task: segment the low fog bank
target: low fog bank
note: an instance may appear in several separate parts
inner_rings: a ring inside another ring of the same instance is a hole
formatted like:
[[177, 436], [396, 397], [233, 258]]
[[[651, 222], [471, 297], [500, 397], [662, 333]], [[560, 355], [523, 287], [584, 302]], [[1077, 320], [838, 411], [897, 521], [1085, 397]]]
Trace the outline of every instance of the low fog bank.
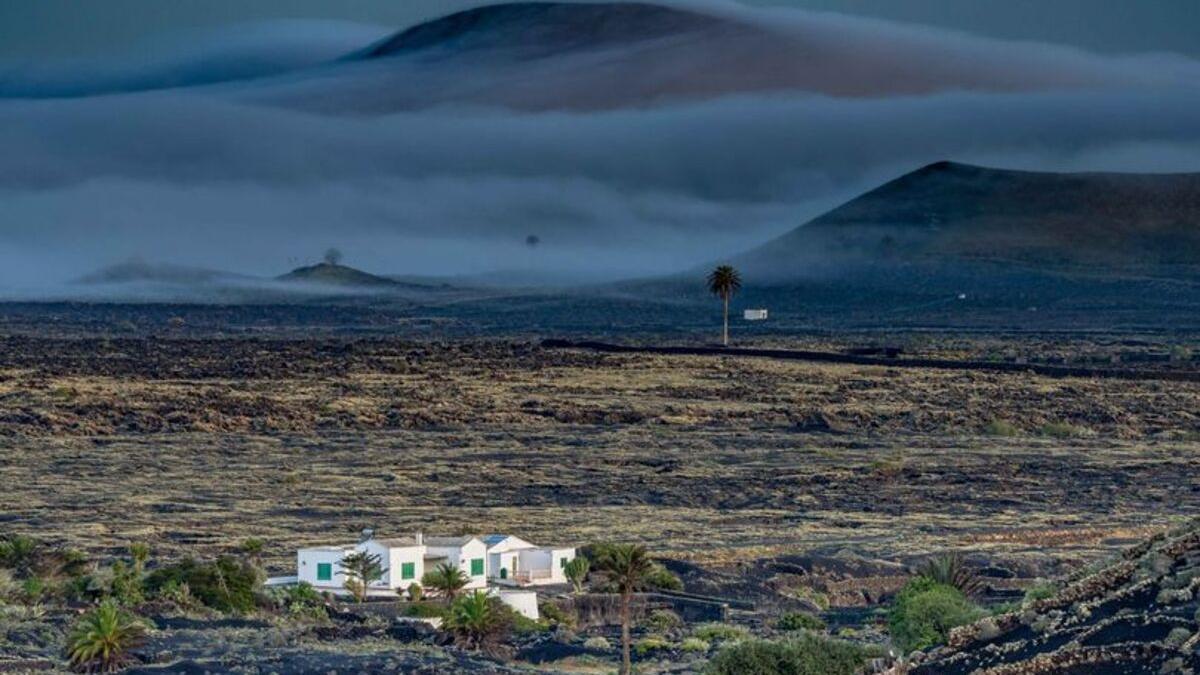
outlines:
[[[221, 85], [123, 94], [0, 101], [0, 285], [6, 298], [90, 295], [71, 280], [131, 257], [269, 278], [316, 260], [329, 245], [342, 249], [348, 263], [376, 274], [454, 277], [502, 272], [515, 278], [597, 281], [668, 274], [754, 248], [854, 196], [913, 168], [943, 159], [1000, 167], [1060, 171], [1200, 172], [1200, 85], [1181, 84], [1197, 65], [1179, 58], [1104, 59], [1072, 50], [1021, 46], [834, 16], [738, 14], [822, 41], [834, 60], [821, 66], [870, 92], [880, 82], [879, 61], [958, 54], [955, 72], [980, 71], [997, 86], [843, 95], [809, 89], [711, 92], [634, 106], [532, 110], [459, 101], [427, 108], [362, 106], [346, 92], [372, 91], [390, 102], [388, 87], [404, 88], [404, 78], [374, 79], [387, 64], [327, 64], [331, 55], [372, 42], [377, 28], [336, 29], [302, 58], [264, 59], [290, 74]], [[281, 54], [312, 41], [313, 23], [287, 39], [269, 31]], [[41, 82], [45, 93], [67, 81], [25, 73], [26, 80], [0, 77], [0, 94], [14, 82]], [[324, 102], [320, 111], [289, 105], [297, 94]], [[196, 71], [227, 74], [253, 60], [229, 56], [230, 67]], [[124, 83], [154, 80], [135, 68]], [[868, 45], [871, 57], [850, 58]]]

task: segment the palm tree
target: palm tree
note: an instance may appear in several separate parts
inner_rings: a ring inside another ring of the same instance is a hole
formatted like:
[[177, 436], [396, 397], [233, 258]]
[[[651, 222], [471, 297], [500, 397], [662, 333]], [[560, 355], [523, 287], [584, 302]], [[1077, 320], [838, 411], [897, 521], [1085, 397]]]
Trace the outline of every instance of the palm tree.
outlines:
[[741, 289], [741, 278], [736, 269], [729, 265], [720, 265], [711, 272], [707, 279], [708, 291], [722, 299], [724, 309], [723, 336], [723, 345], [728, 347], [729, 307], [730, 298]]
[[71, 664], [77, 668], [92, 671], [108, 672], [120, 669], [129, 660], [129, 651], [142, 643], [146, 632], [145, 626], [139, 619], [124, 611], [112, 600], [108, 600], [80, 618], [69, 633], [67, 653]]
[[630, 607], [632, 594], [645, 586], [647, 576], [653, 571], [654, 566], [645, 547], [641, 545], [625, 544], [612, 544], [601, 547], [595, 561], [597, 571], [604, 575], [607, 582], [621, 597], [622, 646], [623, 656], [621, 675], [631, 675], [632, 671], [630, 648]]
[[589, 559], [583, 556], [572, 558], [565, 566], [563, 571], [568, 580], [572, 583], [575, 593], [578, 594], [582, 592], [583, 586], [591, 567]]
[[445, 626], [460, 646], [471, 650], [489, 649], [506, 633], [510, 625], [510, 614], [497, 598], [489, 596], [485, 591], [478, 590], [470, 594], [460, 597], [451, 604], [445, 620]]
[[456, 566], [447, 563], [443, 563], [424, 574], [421, 580], [421, 585], [428, 589], [432, 589], [440, 593], [449, 604], [471, 580]]
[[371, 584], [382, 579], [387, 571], [381, 564], [381, 556], [376, 554], [370, 554], [365, 551], [347, 555], [337, 563], [346, 578], [344, 585], [354, 596], [359, 604], [366, 600], [368, 590]]

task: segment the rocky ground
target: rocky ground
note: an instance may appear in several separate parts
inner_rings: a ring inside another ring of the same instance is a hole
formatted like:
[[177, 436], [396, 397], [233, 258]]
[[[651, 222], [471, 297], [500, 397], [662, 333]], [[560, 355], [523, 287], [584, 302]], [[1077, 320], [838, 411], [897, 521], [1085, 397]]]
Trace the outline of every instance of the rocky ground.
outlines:
[[[819, 613], [835, 635], [886, 646], [879, 612], [922, 560], [947, 551], [962, 552], [987, 583], [983, 600], [991, 607], [1014, 601], [1039, 580], [1073, 574], [1200, 512], [1200, 383], [1051, 378], [1015, 373], [959, 372], [726, 358], [604, 354], [543, 348], [524, 340], [411, 341], [389, 338], [329, 339], [140, 337], [97, 338], [0, 337], [0, 533], [26, 533], [103, 558], [120, 554], [131, 541], [146, 542], [163, 559], [221, 554], [250, 536], [265, 540], [268, 571], [288, 574], [296, 547], [352, 538], [365, 526], [386, 534], [512, 531], [535, 541], [576, 545], [613, 540], [644, 542], [682, 578], [688, 591], [749, 603], [753, 610], [735, 609], [735, 623], [770, 636], [775, 616], [797, 610]], [[475, 657], [373, 633], [338, 636], [289, 628], [200, 624], [161, 628], [146, 660], [168, 671], [320, 672], [395, 669], [404, 672], [474, 672], [486, 666]], [[1089, 344], [1098, 363], [1113, 351], [1170, 354], [1164, 343], [907, 336], [905, 352], [957, 358], [1023, 358], [1050, 349], [1079, 354]], [[600, 628], [525, 653], [524, 667], [559, 672], [609, 669], [616, 651], [588, 653], [582, 642], [607, 630]], [[679, 650], [689, 628], [645, 657], [663, 672], [695, 670], [698, 654]], [[6, 645], [51, 645], [54, 620], [34, 619], [7, 629]], [[809, 338], [803, 348], [842, 349], [864, 344], [860, 337]], [[1151, 367], [1186, 367], [1168, 357]], [[496, 673], [512, 666], [487, 660]]]
[[1054, 592], [1017, 610], [984, 619], [976, 624], [955, 629], [947, 646], [917, 658], [917, 664], [906, 671], [912, 675], [1016, 675], [1038, 673], [1117, 675], [1195, 673], [1200, 665], [1200, 524], [1195, 524], [1163, 534], [1125, 552], [1117, 561], [1082, 570], [1064, 580]]

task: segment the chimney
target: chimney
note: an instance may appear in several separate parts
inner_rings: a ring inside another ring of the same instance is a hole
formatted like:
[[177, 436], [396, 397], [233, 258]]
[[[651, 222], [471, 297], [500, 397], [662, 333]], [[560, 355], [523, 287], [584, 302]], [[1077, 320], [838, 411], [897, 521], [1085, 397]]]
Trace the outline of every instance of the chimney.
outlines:
[[360, 539], [359, 544], [364, 543], [373, 539], [374, 537], [374, 530], [370, 528], [366, 528], [361, 531]]
[[415, 543], [419, 546], [424, 544], [423, 533], [418, 531], [415, 535]]

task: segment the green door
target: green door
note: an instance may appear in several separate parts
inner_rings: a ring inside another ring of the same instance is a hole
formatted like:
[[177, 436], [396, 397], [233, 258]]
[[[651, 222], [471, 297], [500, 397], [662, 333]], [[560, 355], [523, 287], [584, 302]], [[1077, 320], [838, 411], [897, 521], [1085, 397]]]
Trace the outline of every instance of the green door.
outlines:
[[500, 579], [507, 579], [507, 568], [503, 567], [501, 567], [500, 572]]

